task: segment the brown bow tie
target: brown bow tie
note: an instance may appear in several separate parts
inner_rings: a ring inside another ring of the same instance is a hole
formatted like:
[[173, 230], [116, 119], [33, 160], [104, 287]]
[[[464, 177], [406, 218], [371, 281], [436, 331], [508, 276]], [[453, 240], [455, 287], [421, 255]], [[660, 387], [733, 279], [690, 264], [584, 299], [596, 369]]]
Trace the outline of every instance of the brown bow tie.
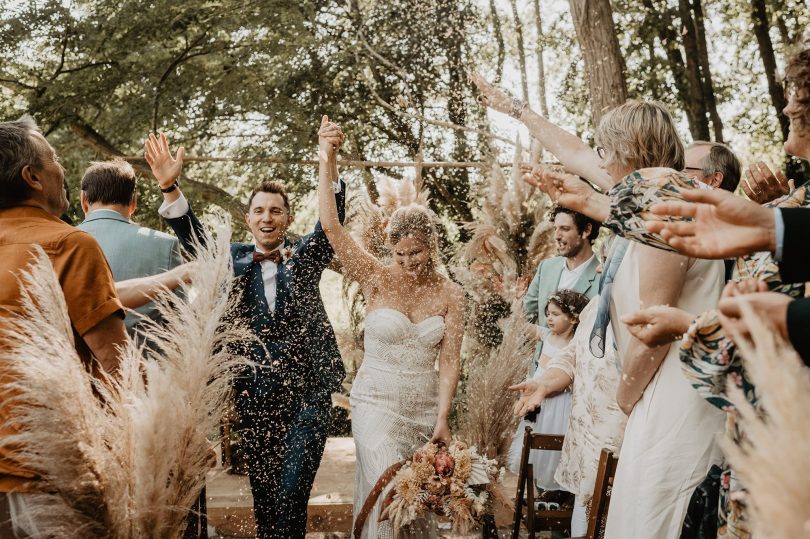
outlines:
[[265, 253], [254, 250], [253, 255], [253, 262], [261, 262], [267, 260], [269, 260], [277, 264], [281, 263], [281, 253], [279, 248], [268, 253]]

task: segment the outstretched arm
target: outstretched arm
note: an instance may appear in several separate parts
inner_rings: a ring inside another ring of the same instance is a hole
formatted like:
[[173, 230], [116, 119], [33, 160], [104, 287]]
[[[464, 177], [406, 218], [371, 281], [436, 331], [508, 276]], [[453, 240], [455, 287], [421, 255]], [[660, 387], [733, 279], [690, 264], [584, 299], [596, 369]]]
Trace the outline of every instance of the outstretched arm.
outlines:
[[508, 114], [519, 113], [517, 117], [529, 130], [534, 137], [547, 149], [556, 156], [567, 170], [592, 182], [604, 190], [609, 189], [614, 183], [608, 173], [600, 167], [600, 157], [578, 137], [556, 125], [541, 115], [526, 107], [513, 111], [513, 99], [504, 91], [490, 84], [480, 74], [474, 74], [471, 78], [483, 95], [483, 103], [497, 111]]
[[333, 181], [337, 180], [337, 151], [342, 144], [344, 136], [337, 125], [329, 121], [328, 117], [324, 115], [319, 132], [319, 186], [318, 190], [319, 202], [320, 224], [349, 278], [359, 283], [364, 290], [377, 273], [382, 270], [382, 264], [374, 257], [357, 244], [342, 224], [339, 217], [335, 199], [332, 189]]
[[439, 405], [437, 421], [431, 441], [443, 440], [446, 444], [450, 442], [451, 434], [449, 427], [449, 418], [459, 379], [461, 346], [464, 332], [464, 293], [460, 286], [452, 284], [448, 300], [448, 310], [445, 316], [445, 333], [439, 356]]
[[134, 309], [149, 303], [162, 291], [166, 289], [173, 290], [178, 287], [184, 282], [189, 283], [191, 276], [191, 270], [195, 262], [189, 262], [162, 273], [155, 275], [116, 282], [116, 291], [123, 306], [129, 309]]
[[646, 226], [651, 232], [659, 234], [675, 249], [688, 256], [699, 258], [718, 259], [735, 257], [759, 251], [776, 251], [776, 236], [774, 210], [721, 190], [683, 190], [682, 195], [686, 202], [665, 202], [651, 206], [651, 213], [658, 215], [690, 218], [690, 221], [647, 221]]

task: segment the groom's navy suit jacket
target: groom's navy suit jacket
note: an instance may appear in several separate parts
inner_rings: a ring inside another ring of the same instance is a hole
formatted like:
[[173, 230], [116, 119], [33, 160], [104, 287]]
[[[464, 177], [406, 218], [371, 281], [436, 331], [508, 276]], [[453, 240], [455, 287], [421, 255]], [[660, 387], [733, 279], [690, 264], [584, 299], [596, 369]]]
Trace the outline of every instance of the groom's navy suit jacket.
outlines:
[[[333, 258], [334, 252], [319, 222], [313, 232], [292, 243], [285, 243], [284, 251], [290, 253], [285, 262], [279, 263], [276, 278], [276, 299], [274, 312], [270, 311], [265, 297], [261, 266], [252, 260], [254, 244], [232, 243], [231, 250], [234, 272], [239, 281], [236, 288], [240, 295], [238, 312], [233, 315], [246, 321], [262, 342], [243, 342], [238, 350], [257, 366], [245, 372], [234, 382], [237, 394], [244, 390], [257, 394], [269, 393], [297, 388], [316, 391], [327, 395], [337, 390], [346, 375], [334, 332], [324, 308], [319, 289], [322, 272]], [[181, 217], [167, 220], [186, 249], [193, 252], [192, 236], [196, 233], [201, 236], [202, 226], [190, 208], [188, 213]], [[345, 184], [341, 181], [341, 191], [336, 196], [339, 218], [342, 223], [345, 215]]]

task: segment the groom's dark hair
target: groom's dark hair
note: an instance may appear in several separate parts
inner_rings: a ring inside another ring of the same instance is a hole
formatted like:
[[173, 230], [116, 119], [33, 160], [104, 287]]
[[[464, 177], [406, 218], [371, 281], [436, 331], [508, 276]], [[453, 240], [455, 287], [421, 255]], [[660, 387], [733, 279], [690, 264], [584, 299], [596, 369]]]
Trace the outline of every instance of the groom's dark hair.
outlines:
[[261, 192], [276, 194], [280, 195], [282, 197], [284, 205], [289, 214], [290, 211], [289, 198], [285, 187], [283, 183], [273, 180], [266, 180], [255, 186], [248, 200], [247, 209], [249, 210], [255, 195]]

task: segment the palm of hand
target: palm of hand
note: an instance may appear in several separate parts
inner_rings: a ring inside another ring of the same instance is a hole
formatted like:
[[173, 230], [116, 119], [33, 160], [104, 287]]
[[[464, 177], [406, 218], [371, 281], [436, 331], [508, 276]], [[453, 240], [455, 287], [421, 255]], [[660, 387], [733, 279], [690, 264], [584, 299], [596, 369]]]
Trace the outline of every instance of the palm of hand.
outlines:
[[152, 172], [161, 184], [171, 181], [179, 176], [182, 168], [182, 161], [173, 158], [168, 154], [160, 154], [152, 165]]
[[750, 235], [752, 226], [744, 207], [741, 207], [736, 199], [731, 199], [716, 206], [700, 204], [695, 215], [695, 241], [700, 246], [701, 252], [713, 257], [721, 256], [731, 248], [735, 249], [735, 254], [746, 252], [745, 246]]

